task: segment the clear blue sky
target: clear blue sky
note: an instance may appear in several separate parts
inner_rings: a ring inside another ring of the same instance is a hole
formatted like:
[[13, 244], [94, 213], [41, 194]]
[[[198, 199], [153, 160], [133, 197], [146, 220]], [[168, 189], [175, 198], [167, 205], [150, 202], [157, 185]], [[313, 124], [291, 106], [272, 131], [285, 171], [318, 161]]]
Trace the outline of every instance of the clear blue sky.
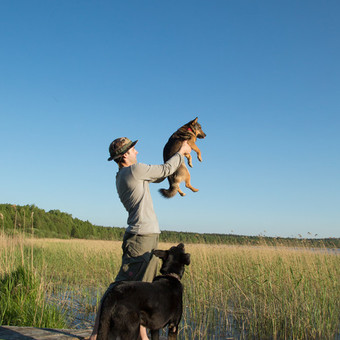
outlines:
[[115, 188], [116, 165], [107, 161], [109, 142], [122, 135], [137, 140], [138, 161], [155, 165], [162, 162], [162, 149], [168, 138], [181, 125], [198, 116], [208, 138], [197, 142], [204, 160], [200, 164], [194, 155], [191, 184], [201, 190], [194, 194], [183, 187], [188, 196], [165, 200], [157, 191], [168, 183], [150, 185], [161, 229], [181, 231], [231, 233], [245, 235], [294, 236], [340, 237], [340, 1], [203, 1], [197, 0], [175, 1], [145, 1], [1, 0], [0, 9], [0, 203], [33, 204], [45, 210], [58, 209], [98, 225], [111, 226], [126, 226], [127, 215], [118, 198]]

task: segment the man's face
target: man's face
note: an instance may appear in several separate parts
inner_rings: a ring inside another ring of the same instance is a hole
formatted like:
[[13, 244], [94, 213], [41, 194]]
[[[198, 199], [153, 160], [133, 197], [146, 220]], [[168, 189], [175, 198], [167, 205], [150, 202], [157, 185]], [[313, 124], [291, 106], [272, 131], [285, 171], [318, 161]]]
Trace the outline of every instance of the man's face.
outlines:
[[134, 164], [137, 163], [137, 157], [138, 151], [134, 148], [136, 147], [133, 147], [131, 148], [126, 152], [124, 156], [126, 156], [126, 162], [130, 164]]

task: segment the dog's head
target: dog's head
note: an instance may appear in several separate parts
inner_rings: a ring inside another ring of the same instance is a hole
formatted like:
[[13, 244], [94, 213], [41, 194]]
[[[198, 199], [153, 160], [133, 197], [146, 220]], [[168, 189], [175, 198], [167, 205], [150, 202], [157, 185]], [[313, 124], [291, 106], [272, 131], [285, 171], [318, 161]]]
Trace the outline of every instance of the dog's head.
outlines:
[[190, 254], [185, 252], [183, 243], [181, 243], [176, 246], [171, 247], [169, 250], [154, 250], [153, 254], [158, 257], [162, 259], [162, 265], [160, 271], [163, 275], [170, 274], [177, 274], [181, 279], [184, 272], [184, 265], [190, 265]]
[[196, 136], [196, 137], [200, 139], [204, 139], [206, 136], [206, 135], [203, 131], [201, 126], [198, 122], [198, 117], [195, 118], [195, 119], [191, 121], [187, 124]]

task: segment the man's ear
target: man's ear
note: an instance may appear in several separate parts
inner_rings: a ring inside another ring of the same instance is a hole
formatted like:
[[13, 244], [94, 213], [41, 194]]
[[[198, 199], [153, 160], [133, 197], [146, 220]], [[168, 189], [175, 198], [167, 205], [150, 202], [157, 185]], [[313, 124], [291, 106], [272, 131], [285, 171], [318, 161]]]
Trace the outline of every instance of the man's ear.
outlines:
[[166, 260], [168, 256], [168, 251], [160, 250], [154, 250], [153, 253], [155, 256], [160, 258], [164, 260]]

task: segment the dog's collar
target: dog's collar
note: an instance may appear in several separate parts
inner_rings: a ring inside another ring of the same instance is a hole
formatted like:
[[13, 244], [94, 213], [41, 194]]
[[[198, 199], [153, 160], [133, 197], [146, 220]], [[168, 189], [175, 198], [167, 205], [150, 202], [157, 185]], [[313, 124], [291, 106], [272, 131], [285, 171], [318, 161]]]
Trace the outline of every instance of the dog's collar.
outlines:
[[170, 274], [166, 274], [166, 276], [170, 276], [176, 278], [179, 282], [181, 279], [181, 278], [178, 274], [174, 273], [168, 273]]

